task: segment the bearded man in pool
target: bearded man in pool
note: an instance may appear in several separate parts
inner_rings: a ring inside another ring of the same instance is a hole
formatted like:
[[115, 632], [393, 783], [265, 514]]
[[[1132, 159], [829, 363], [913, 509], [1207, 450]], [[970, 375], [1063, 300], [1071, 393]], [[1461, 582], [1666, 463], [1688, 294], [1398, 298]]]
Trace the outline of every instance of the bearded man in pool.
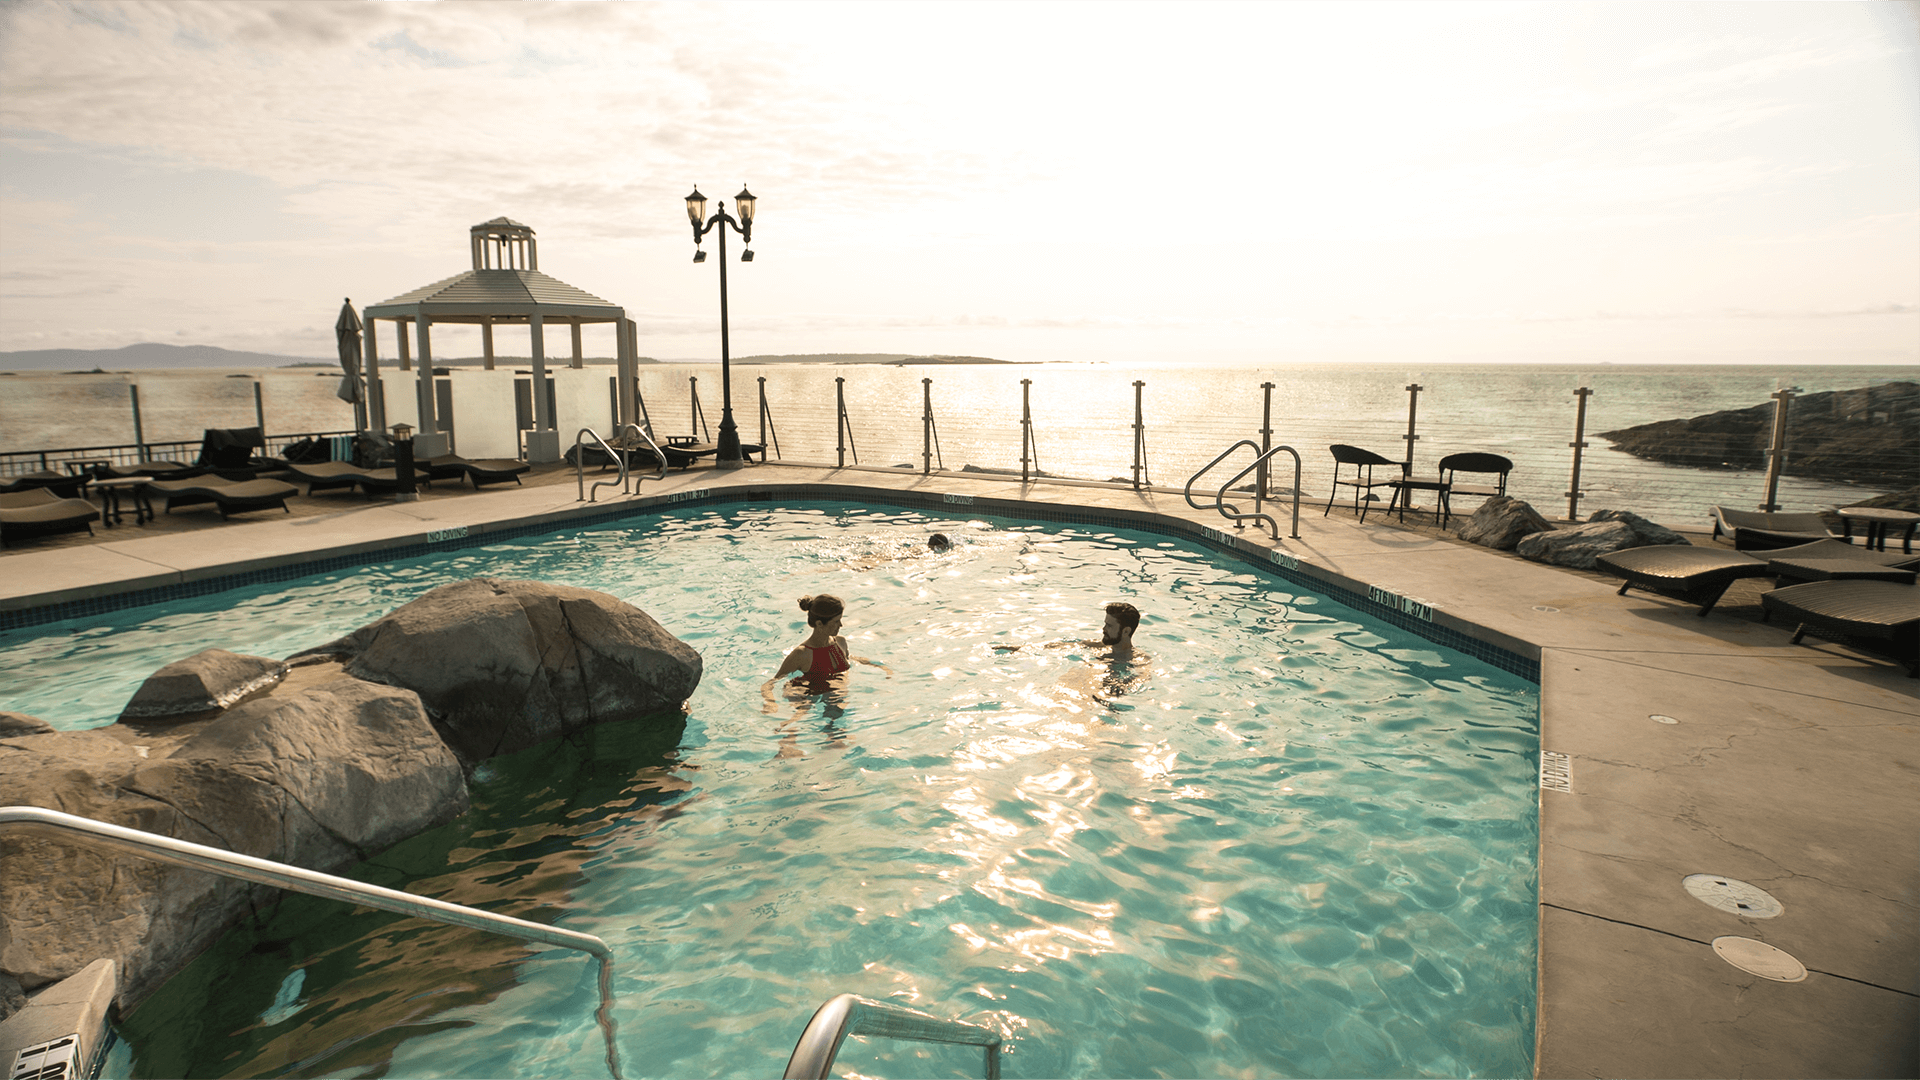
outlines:
[[1105, 619], [1100, 640], [1071, 640], [1041, 643], [1032, 646], [1018, 645], [995, 645], [997, 652], [1015, 652], [1029, 647], [1052, 648], [1083, 646], [1102, 646], [1109, 650], [1108, 656], [1100, 658], [1116, 663], [1150, 662], [1151, 658], [1144, 653], [1137, 653], [1133, 646], [1133, 638], [1142, 616], [1135, 606], [1126, 602], [1114, 602], [1105, 605]]

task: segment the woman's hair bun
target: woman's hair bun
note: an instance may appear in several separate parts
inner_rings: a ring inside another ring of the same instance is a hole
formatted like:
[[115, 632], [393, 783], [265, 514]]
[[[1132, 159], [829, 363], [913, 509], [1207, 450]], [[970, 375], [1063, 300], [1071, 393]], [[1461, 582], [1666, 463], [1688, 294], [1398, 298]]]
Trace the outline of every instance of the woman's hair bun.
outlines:
[[798, 605], [802, 611], [807, 611], [811, 609], [813, 602], [813, 596], [804, 596], [799, 598]]

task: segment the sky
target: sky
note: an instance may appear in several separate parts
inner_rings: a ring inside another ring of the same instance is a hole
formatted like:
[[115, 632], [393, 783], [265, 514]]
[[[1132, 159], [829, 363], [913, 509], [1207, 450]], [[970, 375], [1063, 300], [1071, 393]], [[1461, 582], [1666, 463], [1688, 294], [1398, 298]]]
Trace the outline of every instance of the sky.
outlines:
[[[1920, 363], [1920, 5], [1909, 3], [815, 3], [0, 3], [0, 351], [163, 342], [327, 358], [342, 297], [364, 307], [469, 269], [467, 228], [502, 214], [537, 230], [542, 271], [627, 308], [648, 357], [719, 357], [717, 261], [696, 265], [683, 199], [694, 185], [715, 200], [748, 186], [759, 199], [752, 264], [729, 263], [732, 353], [910, 352], [1095, 362]], [[435, 356], [477, 355], [477, 329], [437, 328]], [[588, 354], [612, 355], [611, 330], [587, 328]], [[500, 331], [500, 352], [526, 354], [523, 331]]]

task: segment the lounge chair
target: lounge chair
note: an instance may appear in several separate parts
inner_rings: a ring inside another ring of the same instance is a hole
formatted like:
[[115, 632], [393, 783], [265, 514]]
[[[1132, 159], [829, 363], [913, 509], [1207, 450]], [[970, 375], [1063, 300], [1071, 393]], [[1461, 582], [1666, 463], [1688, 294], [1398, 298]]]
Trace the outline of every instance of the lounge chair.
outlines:
[[[1327, 506], [1323, 511], [1323, 517], [1329, 513], [1341, 486], [1355, 487], [1355, 506], [1363, 523], [1368, 507], [1362, 502], [1378, 499], [1372, 492], [1372, 488], [1392, 485], [1403, 478], [1404, 468], [1401, 462], [1395, 461], [1358, 447], [1342, 444], [1332, 444], [1329, 449], [1336, 462], [1332, 493]], [[1396, 472], [1391, 478], [1375, 480], [1372, 470], [1377, 465], [1392, 466]], [[1340, 480], [1340, 470], [1343, 465], [1355, 465], [1354, 479]]]
[[101, 512], [85, 499], [63, 498], [48, 488], [39, 487], [0, 494], [0, 548], [9, 542], [29, 536], [84, 529], [92, 534], [91, 522], [101, 519]]
[[8, 478], [0, 483], [0, 494], [45, 489], [61, 498], [81, 498], [90, 479], [86, 473], [70, 474], [47, 470], [38, 470]]
[[1861, 638], [1889, 640], [1894, 657], [1908, 667], [1909, 677], [1920, 677], [1920, 587], [1877, 581], [1818, 581], [1774, 590], [1762, 595], [1763, 619], [1778, 611], [1797, 624], [1791, 642], [1799, 643], [1808, 629], [1815, 628]]
[[[685, 470], [701, 457], [718, 455], [718, 443], [699, 441], [689, 437], [672, 437], [660, 446], [666, 457], [666, 465]], [[743, 459], [751, 460], [757, 453], [763, 463], [765, 450], [763, 445], [742, 442], [740, 448]], [[649, 460], [652, 453], [641, 450]]]
[[254, 455], [255, 448], [264, 450], [266, 444], [262, 428], [253, 427], [238, 429], [204, 429], [202, 446], [195, 467], [210, 471], [228, 480], [254, 479], [264, 472], [283, 470], [287, 463], [281, 458]]
[[464, 476], [476, 489], [487, 483], [499, 483], [511, 480], [517, 484], [521, 483], [519, 477], [530, 470], [530, 464], [510, 459], [488, 459], [476, 461], [449, 454], [428, 459], [419, 465], [428, 480], [459, 479]]
[[1878, 551], [1832, 539], [1826, 539], [1792, 547], [1765, 551], [1763, 555], [1779, 586], [1818, 580], [1880, 580], [1912, 583], [1920, 566], [1920, 555]]
[[299, 494], [296, 485], [268, 479], [228, 480], [213, 475], [187, 479], [151, 481], [143, 486], [149, 498], [157, 497], [164, 500], [166, 513], [178, 506], [214, 503], [224, 519], [233, 514], [263, 509], [278, 508], [290, 513], [285, 501], [288, 496]]
[[400, 489], [396, 469], [365, 469], [347, 462], [324, 462], [310, 465], [289, 463], [285, 471], [295, 479], [308, 484], [308, 494], [327, 489], [360, 487], [369, 497], [376, 492], [392, 492]]
[[137, 477], [176, 478], [199, 475], [202, 470], [179, 462], [164, 460], [145, 460], [125, 465], [106, 464], [98, 467], [98, 474], [104, 478], [120, 479]]
[[1705, 617], [1736, 579], [1769, 576], [1768, 562], [1735, 551], [1686, 545], [1654, 545], [1602, 554], [1596, 558], [1597, 566], [1625, 579], [1617, 592], [1619, 596], [1635, 586], [1680, 598], [1700, 606], [1699, 616]]
[[1714, 520], [1713, 538], [1717, 539], [1724, 534], [1731, 538], [1736, 550], [1765, 550], [1789, 547], [1822, 539], [1837, 538], [1826, 526], [1823, 515], [1816, 513], [1794, 513], [1741, 511], [1715, 505], [1712, 509]]

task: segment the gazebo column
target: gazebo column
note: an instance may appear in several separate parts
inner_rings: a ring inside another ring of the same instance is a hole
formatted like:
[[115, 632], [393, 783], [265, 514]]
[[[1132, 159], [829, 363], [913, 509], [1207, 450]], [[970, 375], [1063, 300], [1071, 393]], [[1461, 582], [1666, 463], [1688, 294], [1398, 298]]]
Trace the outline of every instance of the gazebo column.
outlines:
[[482, 318], [482, 323], [484, 370], [495, 370], [495, 357], [493, 335], [493, 325], [491, 319]]
[[378, 334], [376, 319], [363, 311], [361, 319], [366, 330], [365, 341], [365, 370], [367, 385], [367, 400], [370, 429], [385, 436], [387, 429], [383, 384], [379, 372]]
[[561, 460], [559, 432], [547, 426], [547, 417], [552, 407], [548, 393], [544, 349], [544, 321], [541, 313], [535, 312], [529, 315], [532, 357], [532, 398], [534, 411], [533, 428], [526, 436], [527, 459], [530, 464], [544, 464]]
[[575, 319], [571, 324], [571, 339], [572, 353], [570, 367], [577, 370], [583, 368], [582, 334], [582, 327], [579, 320]]
[[408, 338], [412, 320], [403, 317], [395, 320], [398, 331], [398, 350], [399, 370], [404, 371], [411, 370], [409, 342]]
[[435, 398], [430, 341], [430, 318], [423, 313], [416, 318], [419, 355], [418, 376], [416, 384], [419, 422], [414, 440], [414, 454], [418, 461], [447, 454], [449, 441], [447, 435], [439, 430], [435, 415]]

